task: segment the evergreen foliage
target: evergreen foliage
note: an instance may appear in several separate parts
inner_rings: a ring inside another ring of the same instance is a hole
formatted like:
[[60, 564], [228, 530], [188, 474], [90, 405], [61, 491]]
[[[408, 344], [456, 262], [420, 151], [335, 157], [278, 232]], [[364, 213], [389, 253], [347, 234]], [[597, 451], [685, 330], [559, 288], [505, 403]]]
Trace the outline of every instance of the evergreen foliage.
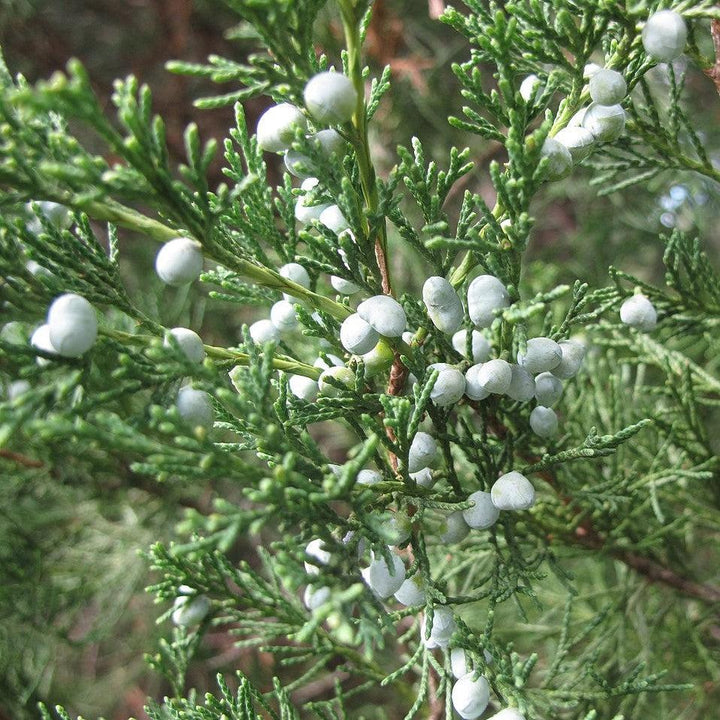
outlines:
[[[69, 708], [40, 709], [45, 720], [88, 711], [54, 684], [66, 645], [116, 633], [147, 568], [159, 618], [144, 650], [168, 697], [148, 700], [150, 719], [453, 718], [451, 649], [465, 650], [467, 670], [488, 679], [491, 712], [514, 707], [527, 719], [710, 718], [717, 702], [720, 498], [718, 444], [720, 283], [711, 234], [688, 228], [661, 232], [644, 217], [649, 247], [662, 249], [662, 272], [653, 275], [627, 254], [616, 259], [602, 282], [597, 264], [551, 261], [534, 254], [544, 212], [579, 180], [597, 197], [629, 206], [641, 188], [665, 188], [680, 176], [718, 207], [717, 130], [700, 127], [693, 116], [691, 72], [712, 65], [708, 26], [720, 16], [715, 2], [465, 0], [440, 18], [468, 44], [464, 61], [451, 65], [461, 98], [448, 98], [449, 123], [471, 148], [446, 147], [442, 156], [416, 137], [396, 149], [396, 165], [383, 174], [374, 165], [371, 130], [393, 89], [390, 69], [367, 67], [363, 51], [374, 8], [369, 0], [223, 0], [239, 21], [231, 36], [252, 50], [245, 61], [212, 56], [205, 65], [171, 61], [168, 70], [221, 83], [219, 94], [197, 100], [200, 108], [234, 106], [234, 126], [222, 142], [224, 182], [213, 187], [207, 176], [219, 149], [191, 124], [184, 133], [185, 161], [175, 168], [150, 90], [131, 76], [116, 82], [108, 115], [79, 61], [33, 85], [0, 65], [0, 304], [4, 324], [0, 333], [0, 707], [14, 717], [33, 715], [37, 701]], [[437, 399], [449, 364], [464, 374], [473, 365], [468, 285], [484, 274], [496, 277], [508, 295], [483, 333], [493, 358], [518, 366], [536, 338], [585, 344], [582, 368], [562, 376], [558, 434], [543, 438], [530, 428], [534, 401], [496, 392], [444, 406]], [[260, 95], [304, 109], [303, 90], [309, 78], [331, 67], [349, 77], [358, 98], [350, 121], [338, 125], [339, 149], [327, 154], [311, 135], [325, 128], [308, 114], [287, 145], [320, 182], [307, 190], [287, 171], [276, 186], [242, 104]], [[593, 142], [590, 155], [555, 183], [551, 142], [589, 104], [588, 63], [618, 70], [627, 82], [624, 131], [615, 141]], [[99, 313], [99, 337], [81, 358], [64, 357], [29, 342], [54, 299], [65, 292], [83, 295]], [[363, 299], [390, 294], [402, 304], [409, 333], [382, 337], [370, 354], [350, 355], [340, 342], [340, 327]], [[502, 510], [490, 527], [468, 529], [469, 496], [514, 470], [529, 479], [536, 493], [530, 509]], [[197, 284], [163, 288], [149, 256], [177, 236], [199, 242], [206, 266]], [[690, 30], [685, 59], [659, 64], [643, 49], [642, 28], [652, 12], [669, 7], [682, 15]], [[446, 277], [462, 299], [467, 342], [459, 346], [430, 319], [419, 288], [427, 276]], [[199, 331], [204, 306], [222, 308], [222, 336], [205, 344], [205, 361], [193, 362], [168, 332], [181, 321]], [[214, 687], [193, 688], [193, 668], [220, 635], [246, 658], [223, 666]], [[398, 556], [422, 592], [402, 604], [374, 578]], [[657, 327], [645, 332], [620, 322], [619, 308], [634, 292], [646, 296], [657, 313]], [[297, 326], [262, 335], [257, 324], [284, 295], [293, 304]], [[205, 392], [215, 422], [208, 428], [176, 400], [184, 384]], [[307, 208], [336, 205], [346, 224], [295, 221], [298, 200]], [[336, 58], [317, 49], [321, 24], [341, 26], [345, 49]], [[123, 260], [133, 244], [148, 248], [145, 274], [129, 283]], [[622, 216], [602, 217], [598, 250], [624, 228]], [[416, 464], [423, 432], [434, 437], [438, 456]], [[309, 273], [305, 284], [283, 272], [288, 263], [300, 263]], [[494, 192], [490, 204], [474, 180], [486, 170]], [[525, 100], [519, 86], [532, 73], [539, 89]], [[496, 157], [482, 167], [478, 150], [489, 142]], [[298, 377], [318, 393], [309, 398], [293, 388]], [[338, 279], [355, 284], [358, 293], [336, 291]], [[439, 640], [448, 608], [455, 625]]]

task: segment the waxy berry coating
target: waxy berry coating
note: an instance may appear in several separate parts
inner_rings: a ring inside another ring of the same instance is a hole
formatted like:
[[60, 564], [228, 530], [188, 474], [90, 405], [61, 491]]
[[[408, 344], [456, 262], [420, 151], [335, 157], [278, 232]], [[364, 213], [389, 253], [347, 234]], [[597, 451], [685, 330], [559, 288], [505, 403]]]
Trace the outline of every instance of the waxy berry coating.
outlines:
[[304, 89], [304, 99], [306, 107], [314, 119], [321, 123], [332, 124], [341, 124], [351, 119], [356, 107], [357, 99], [357, 94], [352, 82], [348, 77], [340, 73], [328, 72], [322, 72], [310, 79]]
[[155, 265], [156, 272], [162, 281], [168, 285], [177, 287], [191, 283], [198, 278], [203, 268], [203, 258], [200, 244], [186, 237], [178, 237], [164, 244], [156, 256]]

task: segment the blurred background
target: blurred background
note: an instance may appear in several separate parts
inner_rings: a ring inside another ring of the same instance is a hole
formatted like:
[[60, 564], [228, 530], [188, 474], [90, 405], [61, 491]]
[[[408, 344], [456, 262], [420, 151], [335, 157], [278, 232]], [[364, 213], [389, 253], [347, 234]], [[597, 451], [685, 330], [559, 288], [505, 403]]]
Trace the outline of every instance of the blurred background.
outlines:
[[[233, 497], [233, 486], [180, 488], [158, 485], [133, 475], [122, 458], [95, 462], [82, 458], [53, 471], [52, 483], [28, 499], [30, 520], [23, 535], [8, 530], [12, 520], [0, 516], [0, 537], [11, 536], [16, 544], [0, 550], [5, 577], [0, 579], [0, 656], [6, 647], [6, 665], [0, 659], [0, 720], [36, 716], [35, 703], [41, 699], [65, 705], [71, 713], [112, 718], [142, 717], [147, 696], [159, 699], [170, 690], [148, 667], [142, 654], [154, 652], [170, 624], [157, 625], [153, 620], [168, 608], [156, 608], [143, 588], [153, 581], [140, 554], [155, 540], [169, 540], [194, 511], [209, 515], [213, 496]], [[215, 92], [204, 80], [170, 75], [163, 66], [170, 58], [202, 63], [212, 53], [240, 60], [249, 48], [227, 36], [239, 19], [219, 2], [201, 0], [0, 0], [0, 43], [11, 73], [21, 73], [31, 82], [50, 76], [72, 57], [81, 59], [110, 114], [113, 79], [132, 73], [153, 89], [155, 111], [165, 119], [170, 149], [178, 163], [183, 160], [183, 129], [194, 121], [205, 138], [224, 139], [232, 123], [232, 109], [197, 110], [192, 99]], [[543, 284], [581, 279], [597, 287], [605, 284], [610, 263], [653, 282], [662, 280], [662, 246], [657, 234], [675, 226], [696, 231], [718, 248], [718, 189], [691, 175], [666, 173], [626, 195], [598, 198], [590, 184], [591, 170], [580, 168], [568, 182], [547, 185], [532, 212], [537, 220], [528, 256], [528, 278], [543, 277]], [[380, 173], [385, 175], [394, 163], [396, 145], [408, 145], [414, 134], [443, 165], [451, 145], [470, 146], [478, 167], [449, 199], [458, 203], [465, 187], [495, 201], [486, 168], [491, 159], [503, 160], [497, 147], [449, 127], [446, 116], [459, 113], [462, 105], [450, 67], [468, 56], [464, 41], [436, 19], [443, 0], [377, 0], [366, 50], [374, 74], [389, 63], [394, 86], [373, 123], [374, 158]], [[268, 679], [269, 657], [237, 650], [229, 634], [211, 631], [203, 642], [188, 676], [188, 684], [202, 692], [215, 687], [215, 674], [241, 668], [253, 676]], [[713, 84], [697, 69], [689, 69], [686, 95], [694, 117], [711, 141], [718, 132], [718, 98]], [[193, 315], [195, 328], [211, 344], [227, 343], [225, 308], [198, 300], [180, 312]], [[156, 248], [140, 243], [122, 248], [128, 287], [139, 288]], [[342, 38], [339, 24], [329, 8], [318, 26], [319, 44], [337, 58]], [[417, 289], [423, 270], [396, 257], [395, 274], [403, 290]], [[260, 97], [245, 104], [250, 128], [270, 101]], [[54, 508], [52, 517], [38, 517], [30, 508], [35, 501]], [[211, 186], [223, 181], [221, 155], [212, 168]], [[26, 467], [28, 482], [45, 471]], [[271, 182], [280, 181], [280, 168], [271, 166]], [[233, 548], [237, 557], [249, 556], [249, 548]], [[252, 317], [238, 316], [234, 327]], [[65, 588], [61, 600], [53, 590]], [[530, 272], [541, 264], [543, 273]]]

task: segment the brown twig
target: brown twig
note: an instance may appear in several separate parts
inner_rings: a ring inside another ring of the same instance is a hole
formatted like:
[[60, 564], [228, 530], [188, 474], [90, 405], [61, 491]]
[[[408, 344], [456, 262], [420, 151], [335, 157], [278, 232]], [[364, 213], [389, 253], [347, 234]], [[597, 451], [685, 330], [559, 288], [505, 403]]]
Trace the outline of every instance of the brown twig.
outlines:
[[443, 720], [445, 713], [445, 706], [442, 700], [438, 696], [438, 684], [436, 675], [434, 670], [431, 668], [428, 674], [429, 696], [429, 711], [428, 720]]
[[711, 34], [713, 41], [715, 52], [715, 62], [713, 66], [704, 70], [704, 72], [714, 83], [717, 91], [720, 95], [720, 20], [714, 18], [711, 23]]
[[392, 294], [389, 271], [386, 253], [383, 244], [382, 236], [384, 236], [384, 232], [375, 240], [375, 252], [376, 260], [381, 276], [381, 280], [382, 292], [388, 295]]
[[[648, 579], [648, 581], [664, 584], [674, 588], [683, 594], [710, 604], [720, 604], [720, 588], [712, 585], [699, 583], [682, 576], [656, 561], [633, 552], [619, 549], [610, 549], [609, 554]], [[605, 545], [603, 538], [591, 528], [589, 533], [576, 533], [576, 540], [579, 544], [589, 548], [602, 551]]]
[[5, 449], [0, 449], [0, 457], [13, 461], [26, 467], [35, 468], [39, 468], [44, 467], [44, 463], [42, 461], [36, 460], [15, 452]]

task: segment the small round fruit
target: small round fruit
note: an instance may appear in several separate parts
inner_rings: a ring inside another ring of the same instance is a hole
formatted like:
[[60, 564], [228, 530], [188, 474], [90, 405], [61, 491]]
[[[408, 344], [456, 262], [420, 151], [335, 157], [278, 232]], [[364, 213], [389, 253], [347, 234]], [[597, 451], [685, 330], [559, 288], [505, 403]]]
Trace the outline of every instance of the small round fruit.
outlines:
[[[323, 211], [331, 205], [326, 203], [312, 204], [307, 204], [306, 199], [306, 194], [319, 184], [318, 178], [310, 177], [302, 181], [300, 188], [305, 194], [299, 196], [296, 201], [294, 213], [296, 219], [303, 224], [309, 224], [314, 220], [318, 220]], [[290, 265], [296, 265], [296, 263], [290, 263]]]
[[382, 481], [383, 477], [379, 471], [371, 469], [362, 469], [358, 472], [357, 479], [357, 483], [361, 485], [374, 485]]
[[526, 350], [524, 354], [518, 353], [518, 364], [525, 368], [529, 373], [535, 374], [550, 371], [560, 364], [562, 357], [562, 351], [558, 343], [547, 337], [536, 337], [528, 340], [526, 346]]
[[[211, 606], [210, 600], [205, 595], [179, 595], [174, 602], [174, 608], [171, 616], [172, 621], [175, 625], [185, 627], [197, 625], [207, 616]], [[190, 589], [185, 586], [181, 586], [181, 590], [185, 588]]]
[[[438, 369], [438, 374], [430, 396], [434, 404], [439, 407], [448, 407], [458, 402], [462, 397], [465, 392], [466, 384], [464, 375], [457, 369], [451, 366], [445, 367], [437, 367], [430, 365], [427, 370]], [[434, 365], [444, 365], [441, 362]]]
[[348, 390], [352, 390], [355, 384], [355, 375], [353, 371], [348, 368], [335, 366], [323, 371], [318, 381], [319, 391], [320, 394], [328, 397], [337, 397], [340, 391], [339, 385]]
[[502, 359], [493, 359], [481, 365], [477, 373], [477, 381], [478, 385], [488, 392], [494, 394], [505, 394], [509, 389], [512, 379], [512, 370], [510, 364]]
[[409, 473], [410, 478], [416, 482], [420, 487], [430, 488], [434, 485], [435, 479], [431, 468], [425, 467], [418, 471]]
[[163, 244], [156, 257], [155, 264], [156, 273], [165, 284], [175, 287], [179, 287], [192, 282], [198, 278], [203, 268], [203, 258], [200, 244], [188, 238], [180, 237]]
[[624, 98], [627, 93], [627, 84], [622, 74], [614, 70], [608, 69], [601, 69], [593, 75], [589, 83], [589, 90], [592, 101], [600, 105], [609, 106], [619, 104]]
[[297, 177], [304, 180], [316, 175], [316, 168], [313, 167], [311, 159], [307, 156], [295, 150], [290, 149], [285, 151], [284, 158], [284, 164], [288, 172]]
[[589, 80], [598, 72], [602, 69], [600, 65], [591, 62], [585, 65], [583, 69], [583, 79]]
[[570, 153], [574, 164], [577, 164], [587, 157], [591, 152], [595, 143], [595, 137], [590, 131], [583, 127], [579, 126], [567, 126], [555, 135], [554, 139], [566, 147]]
[[293, 331], [298, 325], [298, 321], [293, 303], [286, 300], [280, 300], [271, 306], [270, 316], [270, 320], [280, 333], [288, 333]]
[[452, 675], [457, 679], [471, 672], [473, 668], [472, 664], [469, 660], [464, 649], [460, 648], [453, 648], [450, 653], [450, 663]]
[[330, 158], [334, 154], [340, 155], [345, 146], [345, 140], [336, 129], [324, 129], [315, 134], [315, 136], [311, 138], [320, 149], [322, 153], [325, 157]]
[[330, 72], [322, 72], [310, 79], [304, 88], [304, 101], [309, 112], [316, 121], [327, 124], [341, 124], [351, 119], [357, 105], [357, 93], [351, 80], [346, 76], [340, 73]]
[[[278, 271], [281, 276], [297, 284], [306, 289], [310, 289], [311, 280], [307, 270], [298, 263], [292, 262], [284, 265]], [[287, 293], [283, 293], [283, 299], [291, 303], [300, 303], [299, 299]]]
[[478, 363], [467, 369], [465, 376], [466, 385], [465, 392], [466, 396], [472, 400], [478, 401], [487, 398], [491, 393], [484, 385], [480, 383], [479, 376], [483, 363]]
[[642, 43], [649, 56], [658, 61], [670, 62], [682, 55], [687, 41], [687, 27], [682, 17], [677, 13], [671, 10], [662, 10], [653, 14], [647, 21], [642, 32]]
[[361, 287], [355, 283], [351, 281], [335, 275], [331, 275], [330, 280], [330, 284], [337, 293], [348, 296], [352, 295], [360, 291]]
[[291, 375], [288, 381], [288, 385], [290, 390], [293, 395], [308, 402], [314, 402], [317, 398], [319, 389], [317, 381], [307, 377], [299, 375]]
[[344, 215], [338, 205], [328, 205], [320, 214], [318, 218], [320, 223], [338, 235], [343, 232], [349, 229], [349, 225]]
[[60, 296], [54, 300], [48, 311], [47, 320], [50, 342], [57, 353], [65, 357], [79, 357], [89, 350], [97, 339], [97, 318], [93, 306], [83, 297], [76, 294], [69, 293]]
[[[32, 334], [29, 340], [31, 346], [48, 354], [57, 355], [57, 351], [52, 344], [49, 333], [49, 328], [48, 324], [43, 324], [36, 329]], [[37, 356], [36, 359], [37, 364], [42, 367], [47, 366], [51, 362], [48, 358]]]
[[486, 720], [526, 720], [524, 715], [521, 714], [517, 709], [513, 708], [506, 708], [495, 714]]
[[176, 405], [179, 413], [183, 420], [191, 426], [195, 427], [199, 426], [206, 429], [212, 428], [214, 420], [214, 410], [208, 393], [190, 386], [184, 386], [179, 390], [176, 401]]
[[463, 720], [474, 720], [480, 717], [485, 710], [489, 702], [489, 685], [484, 676], [475, 677], [473, 673], [468, 673], [457, 680], [453, 686], [451, 696], [453, 707]]
[[482, 275], [473, 279], [468, 288], [467, 297], [469, 316], [474, 325], [479, 328], [490, 327], [498, 311], [510, 305], [509, 293], [503, 284], [497, 277], [490, 275]]
[[358, 306], [357, 311], [361, 318], [371, 325], [377, 332], [386, 337], [400, 337], [405, 329], [407, 322], [405, 311], [397, 300], [387, 295], [376, 295], [364, 301]]
[[437, 454], [437, 445], [435, 439], [427, 433], [419, 430], [415, 435], [410, 445], [408, 459], [408, 470], [411, 474], [417, 472], [426, 467], [431, 466], [435, 459]]
[[393, 553], [390, 553], [392, 561], [392, 566], [389, 566], [383, 555], [376, 556], [373, 552], [373, 557], [369, 566], [361, 571], [361, 575], [370, 588], [376, 595], [382, 599], [386, 599], [395, 594], [403, 584], [406, 576], [404, 563], [401, 558]]
[[582, 126], [591, 132], [597, 141], [604, 142], [611, 142], [618, 139], [622, 134], [624, 130], [626, 117], [624, 109], [619, 105], [615, 105], [609, 106], [592, 103], [585, 112], [582, 121]]
[[459, 296], [449, 281], [439, 276], [434, 276], [427, 279], [423, 286], [422, 293], [423, 301], [427, 309], [428, 315], [435, 326], [442, 332], [450, 334], [455, 332], [463, 322], [463, 307]]
[[526, 402], [532, 399], [535, 395], [536, 388], [534, 379], [530, 373], [524, 368], [516, 364], [511, 364], [512, 378], [506, 394], [510, 398], [518, 402]]
[[516, 511], [529, 509], [535, 503], [535, 491], [529, 480], [523, 475], [515, 470], [501, 476], [492, 486], [491, 493], [492, 502], [498, 509]]
[[280, 332], [270, 319], [261, 319], [250, 325], [249, 328], [250, 336], [255, 344], [262, 345], [268, 342], [278, 342], [280, 339]]
[[282, 152], [288, 149], [292, 143], [297, 129], [305, 129], [307, 124], [305, 117], [298, 108], [288, 103], [282, 103], [267, 109], [259, 119], [256, 132], [259, 148], [269, 152]]
[[406, 606], [411, 606], [424, 605], [426, 600], [426, 595], [421, 574], [417, 573], [411, 577], [406, 578], [401, 586], [394, 594], [396, 600], [400, 603]]
[[[325, 549], [325, 544], [323, 540], [318, 538], [309, 542], [305, 549], [305, 553], [322, 565], [327, 565], [330, 561], [332, 557], [331, 553]], [[304, 565], [305, 569], [308, 574], [316, 575], [320, 573], [320, 568], [315, 564], [304, 561]]]
[[340, 328], [340, 340], [343, 347], [349, 352], [353, 354], [363, 354], [373, 349], [379, 340], [380, 334], [356, 313], [354, 313], [343, 321]]
[[440, 542], [444, 544], [453, 544], [461, 542], [469, 533], [470, 527], [464, 519], [464, 511], [455, 511], [448, 514], [445, 518], [443, 523], [439, 529], [440, 533], [439, 538]]
[[[326, 129], [306, 138], [314, 144], [323, 156], [330, 159], [334, 153], [340, 155], [345, 145], [345, 141], [335, 129]], [[311, 158], [297, 151], [291, 149], [286, 151], [284, 161], [286, 167], [290, 173], [300, 178], [306, 179], [316, 174], [317, 167]]]
[[320, 607], [330, 600], [332, 593], [331, 587], [323, 586], [317, 587], [307, 586], [303, 594], [303, 602], [308, 610], [313, 611]]
[[582, 127], [584, 118], [587, 111], [587, 107], [583, 107], [578, 110], [570, 119], [568, 123], [567, 127]]
[[7, 400], [12, 401], [20, 397], [31, 389], [30, 383], [26, 380], [15, 380], [9, 384], [6, 391]]
[[382, 337], [375, 346], [368, 352], [361, 355], [361, 359], [364, 365], [366, 377], [372, 377], [390, 368], [394, 359], [393, 349]]
[[555, 411], [548, 407], [538, 406], [533, 409], [530, 415], [529, 421], [531, 428], [535, 434], [542, 438], [548, 438], [554, 436], [558, 430], [558, 419]]
[[585, 353], [585, 347], [580, 341], [568, 340], [559, 342], [562, 353], [562, 358], [560, 363], [552, 370], [552, 374], [561, 379], [568, 379], [575, 376], [582, 365]]
[[474, 503], [473, 507], [467, 509], [462, 512], [463, 517], [468, 526], [474, 529], [485, 529], [492, 526], [497, 520], [499, 516], [499, 509], [493, 504], [490, 493], [482, 491], [476, 491], [469, 496], [468, 500]]
[[547, 178], [550, 180], [556, 180], [564, 178], [570, 173], [573, 163], [573, 159], [571, 154], [567, 147], [557, 140], [548, 136], [544, 142], [541, 151], [541, 158], [548, 158], [548, 163], [546, 169]]
[[491, 346], [489, 342], [482, 333], [476, 330], [472, 330], [471, 335], [471, 357], [467, 357], [467, 330], [463, 329], [453, 334], [452, 339], [453, 348], [462, 356], [474, 363], [481, 363], [486, 361], [490, 358]]
[[657, 321], [657, 313], [651, 301], [645, 296], [641, 294], [637, 294], [624, 301], [620, 310], [620, 318], [623, 323], [642, 331], [651, 331], [656, 327]]
[[[187, 328], [181, 327], [171, 328], [169, 333], [175, 340], [179, 346], [181, 351], [188, 360], [195, 363], [201, 363], [205, 357], [205, 350], [202, 340], [197, 333]], [[169, 347], [170, 343], [167, 337], [164, 342], [165, 346]]]
[[519, 89], [519, 92], [525, 103], [535, 102], [541, 95], [543, 90], [542, 82], [538, 76], [534, 74], [530, 74], [522, 82]]
[[332, 367], [341, 367], [345, 365], [343, 359], [331, 353], [325, 353], [323, 357], [319, 357], [314, 361], [313, 366], [322, 370], [326, 370]]
[[550, 407], [557, 403], [561, 396], [563, 391], [563, 386], [561, 380], [553, 373], [549, 372], [545, 372], [538, 375], [535, 379], [535, 396], [538, 403], [543, 406]]
[[432, 627], [428, 634], [428, 617], [426, 613], [421, 625], [421, 637], [425, 646], [429, 649], [440, 647], [445, 649], [449, 644], [450, 640], [456, 628], [453, 611], [450, 607], [442, 605], [434, 605], [433, 612]]

